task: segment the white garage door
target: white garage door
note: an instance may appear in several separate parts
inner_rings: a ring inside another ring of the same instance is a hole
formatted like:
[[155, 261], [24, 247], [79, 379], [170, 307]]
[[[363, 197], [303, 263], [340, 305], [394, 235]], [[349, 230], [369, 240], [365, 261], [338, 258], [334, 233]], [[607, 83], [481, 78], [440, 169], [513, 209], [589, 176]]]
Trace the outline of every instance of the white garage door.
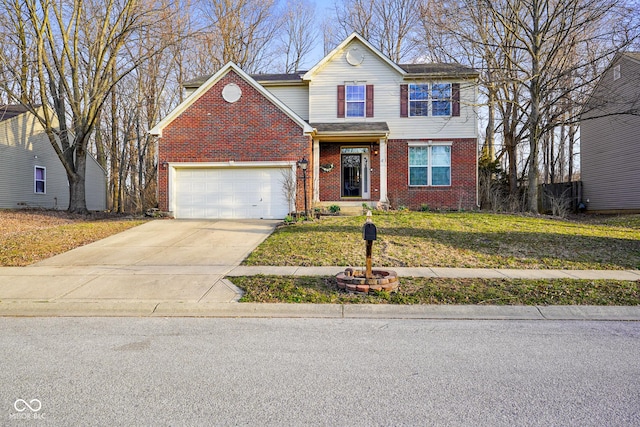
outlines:
[[174, 214], [176, 218], [255, 219], [275, 219], [284, 218], [288, 212], [288, 204], [282, 190], [283, 184], [283, 172], [290, 169], [276, 168], [186, 168], [176, 169], [174, 190], [175, 204], [175, 210]]

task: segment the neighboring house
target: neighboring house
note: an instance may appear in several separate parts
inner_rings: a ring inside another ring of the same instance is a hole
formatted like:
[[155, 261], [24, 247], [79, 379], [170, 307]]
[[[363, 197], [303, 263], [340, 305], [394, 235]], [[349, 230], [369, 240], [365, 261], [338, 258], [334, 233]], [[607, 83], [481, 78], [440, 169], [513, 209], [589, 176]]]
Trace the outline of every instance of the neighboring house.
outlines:
[[352, 34], [309, 71], [292, 74], [262, 74], [250, 76], [233, 64], [228, 64], [212, 76], [186, 83], [188, 98], [149, 132], [158, 136], [159, 190], [159, 208], [172, 212], [178, 218], [283, 218], [291, 209], [287, 199], [287, 176], [295, 176], [295, 210], [302, 211], [304, 206], [302, 174], [295, 164], [303, 158], [308, 159], [307, 182], [309, 206], [361, 207], [363, 203], [373, 206], [388, 204], [418, 209], [425, 205], [431, 208], [472, 209], [477, 206], [477, 118], [475, 110], [477, 72], [467, 67], [448, 64], [421, 64], [399, 65], [390, 60], [357, 34]]
[[581, 136], [581, 178], [583, 185], [583, 200], [588, 211], [597, 212], [640, 212], [640, 52], [630, 52], [616, 55], [607, 71], [602, 75], [581, 116], [580, 132]]
[[[23, 107], [14, 105], [4, 106], [0, 105], [0, 208], [28, 208], [67, 209], [69, 202], [69, 187], [66, 173], [39, 121]], [[86, 177], [86, 201], [88, 210], [106, 210], [106, 172], [93, 157], [88, 155]]]

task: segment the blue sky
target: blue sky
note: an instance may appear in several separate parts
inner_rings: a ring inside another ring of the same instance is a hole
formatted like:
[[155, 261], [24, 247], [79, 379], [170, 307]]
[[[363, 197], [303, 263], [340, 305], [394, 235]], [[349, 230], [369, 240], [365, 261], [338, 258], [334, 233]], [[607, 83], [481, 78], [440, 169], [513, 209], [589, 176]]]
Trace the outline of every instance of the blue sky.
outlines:
[[[330, 14], [333, 8], [334, 4], [334, 0], [311, 0], [311, 3], [315, 3], [317, 18], [316, 22], [321, 23], [325, 16]], [[308, 69], [314, 66], [317, 62], [321, 60], [324, 55], [323, 46], [322, 35], [320, 34], [314, 50], [302, 68]]]

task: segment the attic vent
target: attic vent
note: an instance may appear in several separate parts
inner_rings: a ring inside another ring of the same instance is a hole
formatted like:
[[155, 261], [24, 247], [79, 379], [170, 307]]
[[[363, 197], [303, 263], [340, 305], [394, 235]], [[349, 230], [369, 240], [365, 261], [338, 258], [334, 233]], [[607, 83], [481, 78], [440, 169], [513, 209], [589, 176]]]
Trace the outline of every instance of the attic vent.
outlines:
[[222, 96], [224, 100], [230, 103], [234, 103], [239, 100], [242, 95], [242, 92], [239, 86], [233, 83], [230, 83], [225, 86], [222, 91]]
[[618, 65], [614, 66], [613, 71], [613, 79], [614, 81], [618, 80], [621, 76], [621, 72], [620, 65], [619, 63]]

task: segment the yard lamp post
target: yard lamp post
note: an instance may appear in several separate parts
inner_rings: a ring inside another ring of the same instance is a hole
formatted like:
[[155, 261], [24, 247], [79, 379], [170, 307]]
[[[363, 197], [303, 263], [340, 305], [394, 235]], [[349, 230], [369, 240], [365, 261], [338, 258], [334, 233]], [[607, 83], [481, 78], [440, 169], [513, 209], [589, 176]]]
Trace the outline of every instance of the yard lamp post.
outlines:
[[303, 174], [303, 181], [304, 199], [305, 217], [308, 217], [307, 196], [306, 175], [307, 168], [309, 163], [305, 156], [301, 160], [297, 162], [298, 167], [302, 170]]

